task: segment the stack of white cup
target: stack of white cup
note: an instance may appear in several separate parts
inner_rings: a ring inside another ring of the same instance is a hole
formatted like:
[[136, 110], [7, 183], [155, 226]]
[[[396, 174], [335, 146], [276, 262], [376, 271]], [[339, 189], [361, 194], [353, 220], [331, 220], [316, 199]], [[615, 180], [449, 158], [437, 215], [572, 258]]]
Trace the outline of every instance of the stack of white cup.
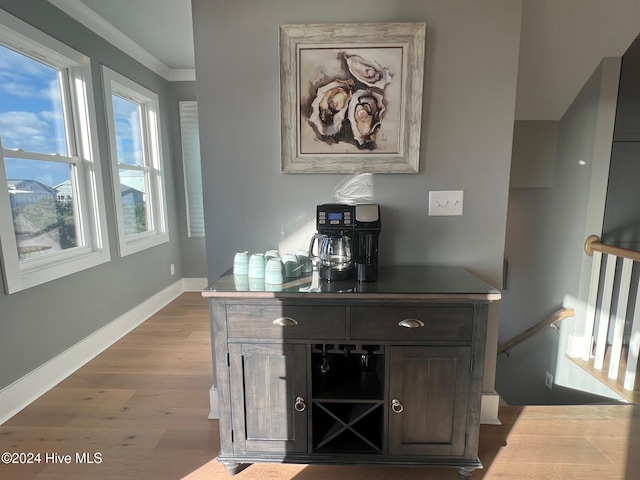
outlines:
[[295, 254], [286, 254], [281, 259], [278, 250], [269, 250], [264, 254], [260, 253], [256, 253], [249, 255], [248, 251], [240, 252], [236, 253], [234, 258], [233, 271], [234, 275], [239, 276], [246, 276], [250, 279], [255, 280], [262, 280], [265, 284], [274, 285], [282, 284], [286, 278], [297, 278], [312, 271], [312, 264], [309, 258], [309, 252], [300, 250]]

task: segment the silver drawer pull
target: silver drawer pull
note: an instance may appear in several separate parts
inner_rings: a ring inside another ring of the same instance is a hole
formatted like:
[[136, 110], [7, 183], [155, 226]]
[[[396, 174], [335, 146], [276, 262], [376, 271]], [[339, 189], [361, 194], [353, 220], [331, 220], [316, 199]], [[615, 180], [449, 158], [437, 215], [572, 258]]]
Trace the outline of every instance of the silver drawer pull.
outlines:
[[294, 408], [296, 411], [301, 412], [302, 412], [306, 409], [306, 405], [305, 400], [301, 397], [297, 397], [295, 401]]
[[394, 413], [399, 414], [403, 412], [404, 408], [401, 402], [397, 399], [392, 399], [392, 401], [391, 408]]
[[409, 328], [415, 328], [424, 327], [424, 323], [421, 320], [413, 318], [408, 318], [399, 322], [398, 325], [402, 327]]
[[290, 317], [279, 317], [272, 321], [273, 325], [284, 327], [294, 326], [298, 325], [298, 322], [294, 319]]

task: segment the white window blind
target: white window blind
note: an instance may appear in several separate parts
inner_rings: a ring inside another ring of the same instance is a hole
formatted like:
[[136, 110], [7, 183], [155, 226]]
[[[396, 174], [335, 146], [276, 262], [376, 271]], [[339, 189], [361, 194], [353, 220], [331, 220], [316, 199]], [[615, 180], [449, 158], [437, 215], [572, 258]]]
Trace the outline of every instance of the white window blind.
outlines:
[[187, 216], [188, 236], [194, 238], [204, 238], [205, 234], [203, 204], [203, 196], [198, 121], [197, 101], [182, 101], [180, 105], [180, 116], [183, 162], [185, 185], [185, 191]]

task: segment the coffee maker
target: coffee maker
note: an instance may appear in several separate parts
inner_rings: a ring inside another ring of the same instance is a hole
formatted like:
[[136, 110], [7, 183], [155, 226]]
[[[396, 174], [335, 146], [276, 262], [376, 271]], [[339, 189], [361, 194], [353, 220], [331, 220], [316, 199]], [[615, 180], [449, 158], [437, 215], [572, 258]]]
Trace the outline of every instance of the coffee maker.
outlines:
[[378, 204], [351, 204], [329, 203], [317, 205], [316, 225], [318, 233], [312, 237], [309, 249], [310, 258], [315, 262], [318, 267], [320, 278], [330, 281], [336, 281], [354, 279], [360, 282], [377, 280], [378, 249], [378, 237], [381, 229], [380, 210]]

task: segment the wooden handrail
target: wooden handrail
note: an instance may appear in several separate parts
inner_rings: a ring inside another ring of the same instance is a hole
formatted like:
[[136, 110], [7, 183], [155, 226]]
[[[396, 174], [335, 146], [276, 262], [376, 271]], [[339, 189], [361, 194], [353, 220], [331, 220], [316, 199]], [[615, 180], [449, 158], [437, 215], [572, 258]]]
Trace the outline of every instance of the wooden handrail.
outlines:
[[604, 244], [600, 242], [600, 238], [596, 235], [591, 235], [585, 240], [584, 250], [587, 255], [592, 256], [595, 251], [598, 251], [602, 253], [614, 255], [618, 257], [627, 258], [636, 261], [640, 261], [640, 252], [638, 251], [628, 249]]
[[504, 343], [499, 345], [497, 353], [499, 354], [506, 351], [525, 340], [548, 327], [555, 325], [567, 318], [575, 316], [575, 311], [571, 308], [561, 308], [544, 320]]

